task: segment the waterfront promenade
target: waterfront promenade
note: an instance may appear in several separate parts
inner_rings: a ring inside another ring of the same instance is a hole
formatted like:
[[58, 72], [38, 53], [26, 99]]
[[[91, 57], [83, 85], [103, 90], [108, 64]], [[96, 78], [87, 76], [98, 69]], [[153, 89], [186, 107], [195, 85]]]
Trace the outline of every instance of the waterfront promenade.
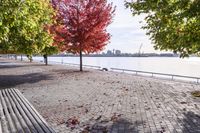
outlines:
[[54, 127], [57, 132], [64, 133], [136, 133], [165, 133], [200, 133], [200, 98], [194, 98], [190, 93], [195, 90], [200, 90], [200, 85], [167, 80], [144, 77], [121, 73], [107, 72], [96, 70], [86, 70], [83, 72], [79, 72], [77, 67], [70, 67], [62, 65], [54, 65], [46, 66], [42, 64], [23, 62], [12, 60], [8, 60], [0, 58], [0, 89], [9, 88], [14, 88], [19, 89], [45, 119]]

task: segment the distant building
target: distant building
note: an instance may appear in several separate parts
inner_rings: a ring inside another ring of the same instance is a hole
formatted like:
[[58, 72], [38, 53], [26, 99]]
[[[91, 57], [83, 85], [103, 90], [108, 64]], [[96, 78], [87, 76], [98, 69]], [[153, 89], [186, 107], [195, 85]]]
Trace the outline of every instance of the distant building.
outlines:
[[113, 49], [113, 54], [112, 52], [113, 56], [115, 53], [115, 49]]
[[106, 54], [108, 55], [112, 55], [112, 51], [110, 50], [108, 50]]
[[121, 51], [120, 50], [116, 50], [115, 53], [115, 55], [121, 55]]
[[102, 51], [102, 55], [105, 55], [107, 53], [103, 52]]
[[161, 53], [160, 56], [163, 57], [173, 57], [175, 55], [171, 53]]

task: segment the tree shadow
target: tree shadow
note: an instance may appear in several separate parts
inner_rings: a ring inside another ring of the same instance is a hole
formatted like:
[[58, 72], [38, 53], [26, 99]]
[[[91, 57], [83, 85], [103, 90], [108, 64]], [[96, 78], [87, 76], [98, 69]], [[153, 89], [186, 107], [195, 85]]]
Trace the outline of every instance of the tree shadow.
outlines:
[[24, 65], [20, 65], [16, 63], [6, 62], [0, 62], [0, 69], [6, 69], [13, 68], [24, 67]]
[[91, 72], [87, 70], [79, 71], [81, 70], [69, 69], [61, 69], [57, 70], [53, 70], [51, 71], [59, 74], [81, 74]]
[[11, 62], [4, 62], [0, 61], [0, 64], [7, 64]]
[[[8, 69], [12, 68], [25, 67], [31, 66], [31, 67], [35, 66], [33, 67], [46, 67], [46, 65], [44, 64], [39, 63], [41, 64], [38, 63], [37, 65], [35, 62], [33, 63], [28, 62], [27, 64], [14, 63], [10, 62], [0, 62], [0, 69]], [[49, 65], [47, 66], [51, 66], [53, 65]]]
[[52, 76], [46, 74], [38, 73], [30, 73], [32, 74], [16, 75], [0, 75], [0, 89], [3, 89], [17, 86], [18, 85], [27, 83], [31, 84], [36, 83], [43, 80], [51, 80], [53, 79]]
[[[96, 119], [90, 119], [90, 120], [83, 123], [79, 123], [77, 119], [69, 119], [71, 120], [66, 122], [66, 126], [71, 129], [73, 130], [71, 131], [76, 131], [82, 133], [137, 133], [142, 132], [142, 129], [144, 125], [143, 121], [137, 121], [137, 120], [133, 122], [127, 119], [118, 117], [117, 115], [114, 115], [110, 118], [112, 119], [104, 118], [100, 118], [100, 116]], [[78, 123], [75, 123], [76, 122]]]
[[136, 133], [141, 132], [138, 127], [138, 126], [142, 126], [143, 124], [143, 122], [141, 121], [137, 121], [133, 122], [133, 123], [123, 118], [120, 118], [120, 119], [113, 122], [111, 121], [110, 123], [106, 121], [100, 121], [92, 125], [91, 132], [91, 133], [95, 133], [99, 132], [104, 133], [113, 133], [111, 132], [118, 133]]
[[200, 116], [199, 114], [195, 114], [194, 112], [189, 111], [185, 113], [184, 112], [184, 117], [182, 122], [183, 126], [182, 132], [185, 133], [200, 133]]

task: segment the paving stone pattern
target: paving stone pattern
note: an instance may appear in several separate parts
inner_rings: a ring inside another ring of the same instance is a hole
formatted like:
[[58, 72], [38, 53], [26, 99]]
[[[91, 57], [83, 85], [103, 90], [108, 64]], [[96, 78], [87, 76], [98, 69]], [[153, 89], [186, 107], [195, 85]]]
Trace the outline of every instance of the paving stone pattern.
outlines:
[[18, 61], [8, 61], [4, 59], [0, 59], [0, 89], [14, 87], [20, 90], [25, 96], [36, 108], [41, 114], [55, 129], [58, 133], [200, 133], [200, 98], [194, 98], [190, 93], [195, 90], [200, 90], [200, 85], [193, 83], [176, 82], [162, 79], [158, 79], [127, 74], [110, 72], [104, 72], [96, 70], [85, 70], [85, 72], [78, 72], [76, 68], [56, 65], [47, 67], [39, 64], [22, 63]]

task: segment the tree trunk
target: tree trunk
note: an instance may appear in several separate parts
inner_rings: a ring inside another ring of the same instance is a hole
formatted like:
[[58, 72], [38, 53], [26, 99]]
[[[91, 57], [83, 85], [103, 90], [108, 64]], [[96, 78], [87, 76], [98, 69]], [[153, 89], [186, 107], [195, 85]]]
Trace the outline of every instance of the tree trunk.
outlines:
[[33, 59], [32, 60], [32, 55], [30, 58], [30, 63], [32, 63]]
[[46, 54], [46, 65], [48, 65], [48, 56]]
[[22, 54], [21, 55], [21, 61], [23, 61]]
[[15, 56], [15, 60], [17, 60], [17, 55], [15, 53], [14, 58]]
[[47, 55], [43, 55], [44, 59], [45, 65], [48, 65], [48, 56]]
[[27, 55], [27, 57], [31, 63], [33, 61], [32, 56], [33, 55]]
[[80, 71], [83, 71], [82, 66], [82, 50], [80, 50]]

